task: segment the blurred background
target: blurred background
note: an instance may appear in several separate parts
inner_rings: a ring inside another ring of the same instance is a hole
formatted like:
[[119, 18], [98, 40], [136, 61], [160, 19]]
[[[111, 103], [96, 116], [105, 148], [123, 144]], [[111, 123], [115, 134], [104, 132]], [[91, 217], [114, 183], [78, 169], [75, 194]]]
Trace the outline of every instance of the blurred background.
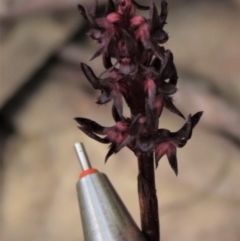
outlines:
[[[103, 70], [101, 58], [88, 62], [98, 46], [85, 36], [88, 27], [77, 11], [77, 2], [87, 6], [93, 1], [81, 0], [0, 0], [0, 31], [1, 39], [0, 62], [0, 188], [1, 241], [53, 241], [72, 241], [83, 240], [79, 211], [75, 187], [80, 169], [73, 146], [76, 141], [83, 141], [93, 166], [106, 173], [139, 225], [139, 210], [137, 192], [137, 160], [127, 148], [109, 159], [108, 163], [104, 166], [104, 158], [108, 150], [107, 146], [93, 141], [78, 130], [73, 118], [79, 116], [92, 119], [105, 126], [113, 125], [113, 121], [110, 113], [111, 105], [99, 106], [93, 103], [99, 93], [93, 90], [79, 68], [79, 63], [83, 61], [92, 67], [95, 72], [99, 73]], [[176, 178], [164, 157], [159, 164], [156, 174], [157, 191], [159, 200], [162, 241], [240, 241], [240, 83], [240, 0], [169, 0], [169, 17], [165, 28], [171, 37], [165, 46], [173, 52], [179, 76], [178, 93], [174, 96], [175, 104], [186, 115], [203, 110], [204, 114], [200, 122], [194, 130], [193, 137], [183, 149], [178, 149], [179, 174]], [[165, 110], [160, 121], [160, 127], [174, 131], [179, 129], [184, 121]], [[105, 0], [99, 0], [99, 13], [104, 9]], [[146, 5], [150, 2], [145, 0], [140, 2]]]

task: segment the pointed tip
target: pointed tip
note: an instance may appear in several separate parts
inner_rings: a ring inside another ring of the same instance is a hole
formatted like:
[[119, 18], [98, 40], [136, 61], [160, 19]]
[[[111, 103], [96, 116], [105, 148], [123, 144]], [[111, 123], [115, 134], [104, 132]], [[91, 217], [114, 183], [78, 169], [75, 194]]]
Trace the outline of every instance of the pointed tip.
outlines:
[[159, 163], [161, 159], [165, 154], [165, 151], [161, 151], [161, 153], [157, 152], [155, 148], [155, 159], [154, 157], [155, 161], [155, 168], [157, 169], [159, 165]]
[[106, 164], [109, 158], [112, 154], [111, 155], [107, 154], [105, 157], [104, 162], [104, 164]]
[[111, 143], [110, 148], [105, 158], [104, 162], [106, 163], [110, 156], [114, 154], [115, 152], [115, 146], [116, 145], [112, 144]]
[[81, 4], [76, 5], [78, 6], [78, 9], [80, 13], [84, 20], [88, 20], [87, 17], [85, 9]]
[[89, 61], [91, 61], [102, 54], [104, 49], [103, 45], [102, 47], [100, 47], [90, 59]]
[[108, 159], [107, 155], [104, 160], [104, 164], [106, 164]]
[[169, 158], [168, 157], [169, 163], [176, 176], [178, 176], [178, 165], [177, 160], [175, 160], [172, 158], [173, 159]]
[[191, 117], [198, 116], [196, 117], [201, 117], [203, 115], [204, 111], [200, 111], [196, 113]]
[[178, 163], [176, 153], [177, 155], [176, 151], [176, 147], [174, 145], [170, 144], [167, 151], [167, 155], [168, 161], [170, 165], [176, 176], [178, 175]]
[[79, 10], [80, 11], [81, 11], [85, 8], [80, 4], [77, 4], [77, 6]]
[[88, 70], [92, 71], [91, 70], [91, 68], [86, 64], [82, 62], [81, 61], [80, 66], [81, 70], [83, 71], [86, 76]]
[[78, 123], [81, 124], [81, 119], [83, 118], [78, 117], [74, 117], [76, 118], [72, 118]]
[[196, 113], [191, 117], [192, 119], [192, 128], [194, 128], [198, 123], [200, 119], [203, 114], [203, 111], [200, 111]]
[[155, 4], [153, 0], [151, 0], [150, 3], [150, 13], [149, 11], [151, 23], [152, 27], [154, 27], [158, 26], [159, 22], [158, 17], [158, 12]]
[[170, 160], [169, 159], [169, 163], [176, 176], [178, 176], [178, 164], [176, 159], [176, 161]]
[[203, 115], [204, 111], [201, 111], [197, 112], [198, 115], [201, 116]]
[[114, 105], [113, 103], [112, 108], [112, 114], [113, 118], [115, 121], [116, 122], [120, 121], [125, 118], [123, 116], [121, 117], [118, 112], [115, 106]]
[[164, 98], [164, 105], [168, 110], [177, 115], [181, 117], [185, 120], [186, 119], [184, 115], [179, 111], [181, 110], [178, 110], [178, 109], [173, 103], [172, 99], [168, 97]]

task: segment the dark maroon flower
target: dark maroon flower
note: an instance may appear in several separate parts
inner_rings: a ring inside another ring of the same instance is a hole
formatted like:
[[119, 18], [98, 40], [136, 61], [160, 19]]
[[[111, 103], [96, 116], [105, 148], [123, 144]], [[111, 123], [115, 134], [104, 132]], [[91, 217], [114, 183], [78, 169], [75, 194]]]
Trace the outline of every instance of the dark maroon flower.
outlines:
[[[154, 150], [155, 154], [155, 158], [156, 166], [158, 166], [158, 163], [161, 157], [166, 154], [168, 158], [169, 162], [175, 173], [177, 176], [178, 170], [177, 166], [176, 147], [180, 148], [184, 146], [191, 137], [193, 128], [195, 127], [199, 120], [203, 112], [199, 112], [192, 116], [190, 114], [187, 121], [179, 131], [175, 132], [171, 132], [166, 129], [159, 129], [154, 132], [152, 126], [150, 126], [147, 120], [147, 117], [138, 115], [135, 119], [124, 118], [123, 120], [117, 121], [115, 125], [111, 127], [104, 127], [91, 120], [84, 118], [74, 118], [80, 124], [79, 128], [86, 134], [90, 137], [99, 142], [104, 143], [111, 143], [109, 151], [105, 159], [105, 161], [113, 154], [117, 153], [120, 150], [125, 146], [128, 146], [137, 156], [141, 152], [149, 152]], [[98, 135], [105, 135], [104, 139], [98, 136]]]
[[[161, 158], [166, 155], [170, 165], [177, 176], [178, 172], [177, 148], [182, 148], [192, 136], [193, 129], [201, 118], [203, 112], [198, 112], [193, 115], [189, 115], [184, 125], [178, 131], [174, 132], [159, 127], [159, 119], [164, 108], [185, 119], [184, 115], [180, 111], [173, 103], [173, 96], [177, 91], [178, 76], [171, 51], [166, 49], [162, 46], [168, 39], [168, 35], [163, 28], [166, 23], [168, 12], [168, 5], [165, 0], [161, 1], [161, 8], [160, 15], [152, 0], [149, 7], [140, 5], [134, 0], [109, 0], [105, 12], [105, 17], [98, 18], [96, 14], [97, 6], [97, 0], [88, 10], [81, 5], [77, 6], [82, 16], [89, 24], [91, 28], [88, 35], [100, 45], [90, 60], [102, 55], [103, 65], [105, 69], [98, 77], [87, 64], [81, 63], [82, 71], [94, 89], [101, 91], [96, 101], [97, 104], [105, 104], [112, 101], [112, 114], [115, 124], [109, 127], [102, 126], [94, 121], [84, 118], [75, 118], [79, 125], [79, 129], [87, 135], [100, 143], [109, 144], [109, 150], [105, 158], [105, 163], [110, 156], [118, 152], [124, 147], [128, 147], [137, 156], [139, 172], [138, 179], [138, 187], [142, 232], [148, 241], [159, 241], [159, 228], [158, 205], [156, 193], [154, 174], [154, 154], [156, 168]], [[136, 8], [142, 10], [149, 10], [149, 19], [136, 14]], [[124, 100], [130, 109], [130, 117], [123, 117], [123, 108]]]
[[177, 150], [176, 151], [177, 147], [180, 148], [186, 145], [187, 141], [191, 138], [193, 128], [194, 128], [200, 119], [202, 115], [203, 112], [197, 112], [196, 114], [192, 116], [190, 114], [187, 121], [181, 129], [176, 132], [173, 132], [173, 133], [168, 130], [164, 129], [159, 129], [157, 135], [155, 151], [155, 158], [156, 166], [158, 166], [158, 163], [162, 156], [166, 154], [170, 165], [174, 171], [177, 176], [178, 172], [178, 167], [176, 154]]
[[[99, 18], [96, 15], [97, 1], [87, 10], [81, 5], [78, 6], [81, 14], [84, 19], [89, 22], [91, 29], [87, 34], [99, 43], [99, 48], [93, 56], [92, 59], [102, 55], [105, 69], [101, 75], [97, 77], [89, 66], [83, 63], [81, 65], [82, 70], [88, 80], [95, 89], [100, 90], [101, 94], [96, 101], [97, 104], [105, 104], [112, 101], [113, 105], [112, 112], [116, 124], [111, 127], [104, 127], [91, 120], [84, 118], [76, 118], [76, 121], [80, 124], [79, 128], [90, 137], [102, 143], [110, 143], [110, 149], [106, 156], [105, 161], [113, 154], [116, 153], [126, 146], [138, 156], [144, 153], [155, 153], [155, 158], [156, 166], [163, 155], [166, 155], [172, 168], [177, 175], [178, 170], [177, 165], [176, 149], [184, 146], [191, 137], [192, 131], [202, 115], [201, 111], [192, 116], [189, 116], [186, 122], [180, 130], [176, 132], [171, 132], [165, 129], [158, 129], [159, 119], [162, 113], [164, 107], [175, 114], [183, 118], [184, 116], [173, 103], [172, 95], [177, 92], [177, 85], [178, 77], [172, 53], [161, 45], [168, 40], [168, 35], [163, 28], [166, 23], [168, 8], [166, 1], [161, 1], [161, 10], [159, 14], [155, 5], [152, 1], [149, 7], [140, 5], [136, 2], [132, 0], [108, 0], [108, 4], [105, 12], [105, 17]], [[135, 8], [146, 10], [150, 9], [149, 20], [135, 13]], [[123, 101], [124, 99], [130, 109], [131, 116], [127, 118], [123, 116]]]

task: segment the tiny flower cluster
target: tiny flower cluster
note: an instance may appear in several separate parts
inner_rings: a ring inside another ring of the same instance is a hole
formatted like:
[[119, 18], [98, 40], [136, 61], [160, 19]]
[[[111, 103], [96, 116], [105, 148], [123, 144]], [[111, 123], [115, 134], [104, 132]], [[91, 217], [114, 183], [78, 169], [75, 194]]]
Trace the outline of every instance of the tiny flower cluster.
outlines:
[[[112, 116], [116, 123], [113, 127], [104, 127], [93, 121], [85, 118], [74, 118], [80, 124], [79, 128], [88, 136], [102, 143], [109, 143], [110, 147], [105, 159], [105, 162], [112, 154], [116, 153], [126, 146], [138, 156], [142, 153], [155, 152], [155, 158], [156, 166], [163, 155], [167, 156], [169, 163], [177, 176], [178, 171], [176, 149], [184, 146], [191, 137], [193, 129], [200, 119], [203, 112], [198, 112], [193, 115], [189, 115], [185, 123], [182, 128], [176, 132], [171, 132], [166, 129], [158, 129], [158, 122], [164, 107], [175, 114], [183, 118], [184, 116], [173, 103], [172, 97], [177, 91], [177, 84], [178, 78], [176, 69], [173, 60], [173, 55], [170, 50], [166, 50], [162, 45], [168, 40], [168, 34], [162, 29], [166, 23], [168, 8], [166, 1], [161, 1], [161, 10], [160, 15], [155, 5], [152, 1], [150, 7], [141, 5], [133, 0], [108, 0], [104, 18], [96, 18], [97, 0], [88, 10], [79, 4], [79, 9], [82, 16], [90, 24], [91, 29], [87, 34], [99, 43], [99, 48], [90, 60], [102, 55], [105, 70], [98, 78], [94, 73], [92, 69], [87, 65], [83, 63], [81, 65], [82, 70], [88, 80], [94, 88], [102, 92], [95, 103], [100, 104], [104, 104], [113, 101]], [[149, 20], [136, 14], [136, 8], [142, 10], [149, 10], [150, 15]], [[123, 116], [123, 98], [130, 109], [131, 116], [127, 117]], [[100, 77], [104, 75], [108, 76], [105, 79]], [[114, 58], [116, 62], [113, 65], [112, 61]]]

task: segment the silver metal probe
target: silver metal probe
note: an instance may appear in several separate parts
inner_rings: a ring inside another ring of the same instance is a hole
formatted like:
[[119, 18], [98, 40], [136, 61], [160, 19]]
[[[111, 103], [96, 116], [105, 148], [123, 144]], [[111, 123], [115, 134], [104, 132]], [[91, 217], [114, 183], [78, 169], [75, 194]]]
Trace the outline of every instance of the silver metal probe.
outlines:
[[76, 185], [79, 204], [82, 223], [84, 238], [85, 241], [146, 241], [146, 240], [134, 221], [127, 209], [109, 180], [105, 174], [100, 172], [96, 169], [92, 168], [88, 159], [83, 143], [75, 143], [75, 148], [83, 171], [80, 174], [80, 178]]
[[91, 164], [90, 163], [86, 152], [84, 147], [83, 143], [76, 143], [74, 144], [75, 148], [80, 164], [83, 171], [88, 169], [91, 168]]

